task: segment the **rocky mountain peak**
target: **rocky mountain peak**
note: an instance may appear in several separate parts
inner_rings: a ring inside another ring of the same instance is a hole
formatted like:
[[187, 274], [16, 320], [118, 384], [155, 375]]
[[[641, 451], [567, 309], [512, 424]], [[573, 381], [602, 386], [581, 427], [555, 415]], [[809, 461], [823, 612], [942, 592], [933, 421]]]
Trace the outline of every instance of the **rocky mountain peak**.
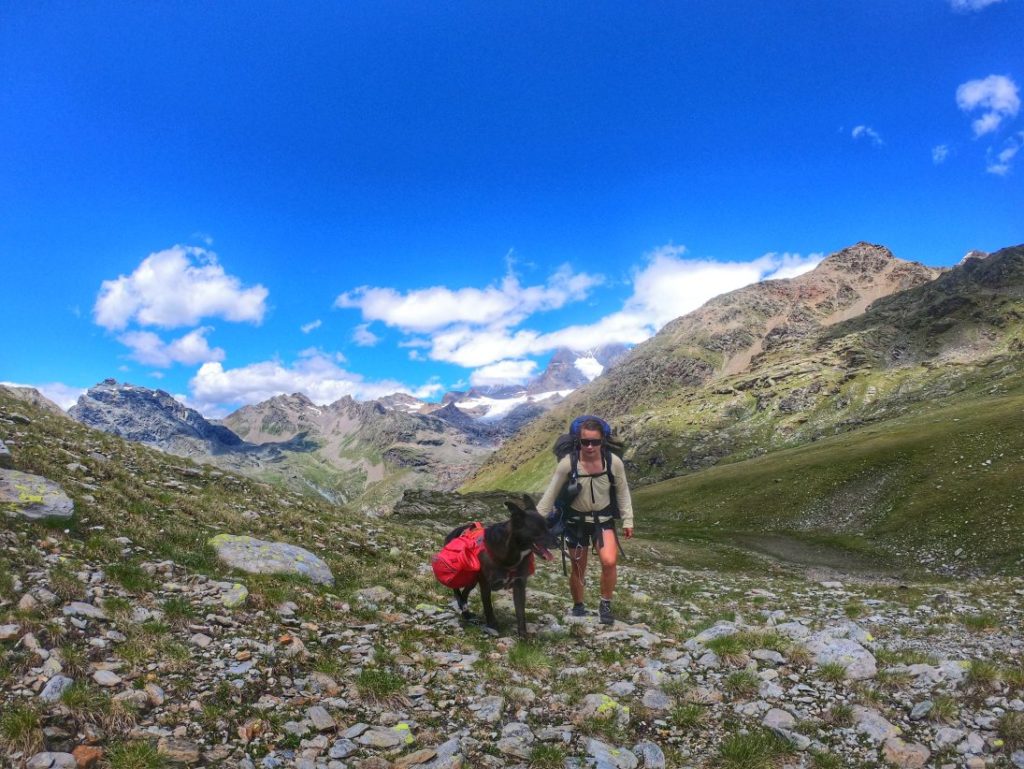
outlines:
[[899, 261], [887, 247], [862, 241], [842, 249], [823, 260], [817, 269], [822, 271], [841, 272], [851, 274], [879, 272]]
[[68, 412], [70, 416], [80, 422], [127, 439], [153, 446], [181, 455], [214, 454], [240, 446], [243, 442], [238, 436], [226, 427], [209, 422], [198, 412], [180, 403], [165, 391], [118, 383], [115, 379], [106, 379], [87, 391]]

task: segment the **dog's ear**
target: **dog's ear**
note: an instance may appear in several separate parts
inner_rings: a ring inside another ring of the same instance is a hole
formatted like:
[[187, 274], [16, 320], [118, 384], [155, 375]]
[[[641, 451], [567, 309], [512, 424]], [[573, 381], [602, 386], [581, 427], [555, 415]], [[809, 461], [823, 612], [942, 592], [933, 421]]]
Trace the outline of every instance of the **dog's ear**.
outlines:
[[514, 502], [510, 501], [506, 501], [505, 503], [513, 518], [525, 516], [525, 511], [521, 508]]
[[522, 498], [523, 508], [524, 511], [531, 511], [536, 512], [536, 505], [534, 501], [529, 494], [523, 494]]

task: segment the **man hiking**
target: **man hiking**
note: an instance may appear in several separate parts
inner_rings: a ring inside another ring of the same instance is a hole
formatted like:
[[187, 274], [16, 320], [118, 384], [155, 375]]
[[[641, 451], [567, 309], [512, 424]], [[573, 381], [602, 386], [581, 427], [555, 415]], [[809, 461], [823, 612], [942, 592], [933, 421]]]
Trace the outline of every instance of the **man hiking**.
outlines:
[[572, 447], [560, 458], [551, 481], [537, 507], [540, 514], [547, 515], [559, 507], [564, 525], [565, 544], [572, 565], [569, 582], [574, 616], [587, 616], [584, 600], [584, 580], [591, 546], [597, 553], [601, 563], [599, 618], [602, 624], [614, 624], [611, 600], [617, 579], [617, 560], [619, 546], [615, 531], [615, 519], [621, 517], [623, 534], [627, 540], [633, 537], [633, 511], [623, 461], [607, 447], [612, 430], [603, 419], [585, 415], [573, 421], [570, 432], [556, 443], [556, 454], [562, 454], [558, 446], [567, 444]]

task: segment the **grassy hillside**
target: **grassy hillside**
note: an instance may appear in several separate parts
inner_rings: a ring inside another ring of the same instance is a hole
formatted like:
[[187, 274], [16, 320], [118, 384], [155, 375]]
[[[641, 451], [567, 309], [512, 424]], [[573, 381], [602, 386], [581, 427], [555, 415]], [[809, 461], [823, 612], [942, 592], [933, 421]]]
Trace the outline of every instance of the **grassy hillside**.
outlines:
[[[462, 490], [542, 489], [551, 466], [550, 445], [576, 414], [597, 413], [609, 419], [629, 448], [625, 456], [633, 483], [639, 486], [693, 473], [722, 463], [740, 461], [920, 412], [935, 403], [973, 397], [994, 387], [1013, 388], [1021, 370], [1024, 340], [1024, 247], [1013, 247], [981, 260], [973, 260], [924, 284], [876, 300], [865, 313], [819, 327], [816, 320], [842, 318], [842, 298], [859, 296], [855, 290], [826, 292], [819, 283], [772, 281], [725, 295], [666, 326], [659, 334], [635, 348], [627, 360], [573, 395], [549, 415], [528, 426], [494, 453]], [[881, 290], [877, 286], [858, 298], [864, 303]], [[864, 280], [870, 270], [846, 276]]]
[[803, 560], [840, 561], [851, 555], [898, 565], [907, 562], [949, 572], [1024, 572], [1024, 387], [1014, 391], [925, 407], [921, 412], [769, 455], [723, 465], [633, 491], [639, 525], [658, 532], [658, 538], [730, 542]]

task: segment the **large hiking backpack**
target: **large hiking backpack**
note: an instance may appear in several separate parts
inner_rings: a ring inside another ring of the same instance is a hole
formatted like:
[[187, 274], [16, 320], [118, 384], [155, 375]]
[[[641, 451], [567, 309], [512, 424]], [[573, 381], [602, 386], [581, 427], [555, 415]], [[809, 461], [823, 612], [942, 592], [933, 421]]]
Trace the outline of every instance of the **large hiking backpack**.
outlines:
[[[619, 518], [615, 480], [612, 471], [611, 453], [621, 456], [624, 447], [621, 443], [613, 440], [611, 427], [604, 419], [590, 415], [583, 415], [573, 420], [568, 433], [563, 434], [557, 438], [553, 447], [553, 451], [558, 461], [568, 455], [570, 459], [570, 470], [569, 477], [555, 500], [554, 509], [547, 518], [549, 528], [555, 536], [559, 537], [562, 554], [563, 572], [566, 573], [566, 548], [565, 544], [566, 528], [572, 526], [582, 527], [584, 520], [581, 514], [574, 515], [570, 505], [580, 491], [578, 464], [580, 433], [584, 423], [591, 420], [599, 424], [604, 442], [602, 447], [603, 463], [610, 485], [610, 496], [613, 518]], [[612, 531], [620, 552], [622, 551], [613, 527]], [[593, 519], [596, 526], [597, 516], [595, 512]]]
[[557, 497], [555, 506], [565, 511], [580, 491], [578, 466], [580, 433], [585, 422], [594, 421], [600, 425], [604, 443], [602, 447], [603, 462], [611, 487], [611, 497], [614, 505], [616, 499], [614, 475], [611, 470], [611, 452], [621, 457], [623, 446], [619, 443], [612, 440], [612, 429], [606, 421], [598, 417], [590, 415], [582, 415], [572, 421], [569, 432], [559, 436], [554, 443], [553, 451], [558, 461], [568, 455], [570, 456], [570, 471], [569, 478]]

